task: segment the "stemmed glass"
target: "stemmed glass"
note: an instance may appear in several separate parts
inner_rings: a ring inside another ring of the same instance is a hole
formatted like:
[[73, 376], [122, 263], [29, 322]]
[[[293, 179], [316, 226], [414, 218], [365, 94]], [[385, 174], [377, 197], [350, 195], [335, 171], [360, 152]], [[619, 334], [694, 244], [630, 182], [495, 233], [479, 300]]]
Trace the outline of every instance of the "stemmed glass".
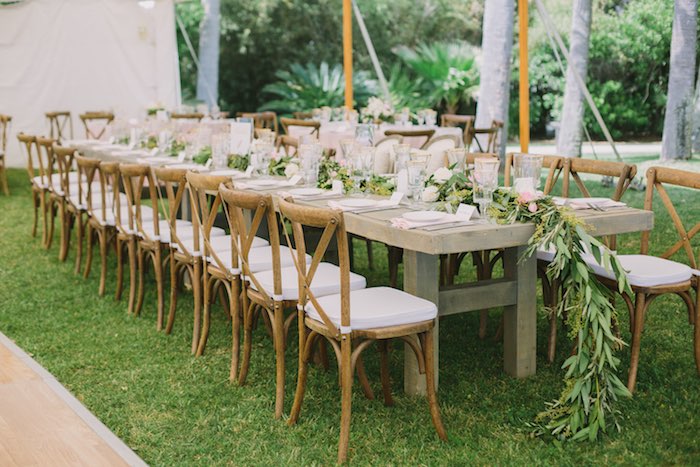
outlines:
[[457, 171], [463, 175], [466, 171], [466, 166], [467, 148], [455, 148], [453, 149], [448, 149], [447, 154], [448, 162], [450, 166], [456, 166], [452, 169]]
[[212, 138], [212, 152], [213, 164], [215, 168], [220, 169], [224, 168], [227, 166], [230, 143], [230, 139], [228, 133], [220, 133], [214, 135]]
[[373, 146], [373, 127], [369, 124], [358, 124], [355, 129], [355, 139], [357, 144], [361, 146]]
[[350, 178], [353, 182], [351, 195], [358, 196], [361, 192], [361, 182], [364, 178], [364, 169], [365, 163], [363, 154], [358, 150], [351, 153], [348, 159], [346, 159], [346, 165]]
[[408, 194], [412, 199], [414, 204], [419, 204], [422, 199], [423, 186], [425, 179], [425, 175], [426, 163], [422, 160], [413, 160], [408, 162], [407, 166], [408, 182]]
[[356, 143], [354, 139], [342, 139], [339, 143], [341, 151], [341, 155], [343, 159], [348, 159], [353, 151]]
[[315, 186], [317, 182], [319, 165], [322, 154], [322, 146], [319, 144], [303, 144], [299, 146], [299, 156], [302, 170], [304, 174], [305, 182], [308, 186]]
[[363, 169], [363, 177], [366, 181], [368, 185], [372, 174], [374, 170], [375, 162], [375, 148], [371, 146], [360, 148], [360, 155], [362, 159]]
[[500, 162], [497, 158], [475, 158], [475, 168], [473, 172], [474, 190], [473, 200], [479, 204], [480, 210], [482, 217], [487, 217], [488, 208], [492, 201], [493, 194], [498, 185], [498, 171]]
[[251, 163], [255, 169], [259, 177], [263, 179], [268, 179], [269, 177], [268, 168], [274, 146], [267, 142], [261, 140], [257, 140], [253, 142], [251, 150]]
[[521, 154], [515, 154], [513, 163], [514, 173], [514, 181], [513, 185], [516, 192], [535, 192], [539, 189], [543, 159], [543, 155]]

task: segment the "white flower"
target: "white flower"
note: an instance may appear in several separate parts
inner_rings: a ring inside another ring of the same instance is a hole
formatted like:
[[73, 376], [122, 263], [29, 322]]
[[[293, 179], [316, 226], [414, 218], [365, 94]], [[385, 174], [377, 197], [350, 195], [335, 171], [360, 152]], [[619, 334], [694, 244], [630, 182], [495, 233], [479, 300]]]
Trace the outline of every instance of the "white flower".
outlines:
[[443, 167], [440, 168], [439, 168], [433, 173], [433, 177], [436, 182], [440, 183], [444, 183], [451, 178], [453, 174], [451, 170], [447, 168]]
[[295, 175], [299, 172], [299, 167], [297, 164], [293, 163], [289, 163], [285, 168], [285, 176], [289, 178], [290, 178]]
[[439, 196], [439, 191], [437, 187], [433, 186], [427, 186], [423, 191], [422, 196], [422, 200], [425, 202], [436, 202]]

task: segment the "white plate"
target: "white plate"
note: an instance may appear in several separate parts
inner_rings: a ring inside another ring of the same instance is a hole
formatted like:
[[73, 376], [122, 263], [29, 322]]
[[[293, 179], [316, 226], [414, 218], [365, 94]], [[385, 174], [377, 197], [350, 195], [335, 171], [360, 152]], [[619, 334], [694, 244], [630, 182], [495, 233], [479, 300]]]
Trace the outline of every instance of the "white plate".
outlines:
[[246, 183], [251, 186], [261, 187], [265, 187], [276, 186], [280, 184], [280, 181], [276, 180], [268, 179], [262, 179], [258, 180], [252, 180]]
[[220, 170], [216, 170], [209, 172], [210, 175], [221, 176], [229, 176], [234, 177], [243, 175], [243, 172], [240, 171], [235, 169], [218, 169]]
[[311, 196], [318, 195], [324, 193], [324, 190], [317, 188], [294, 188], [287, 191], [292, 195], [301, 196]]
[[372, 199], [358, 198], [350, 198], [344, 199], [339, 201], [339, 205], [349, 208], [358, 208], [371, 207], [376, 205], [377, 201]]
[[443, 219], [446, 214], [442, 212], [434, 211], [413, 211], [411, 212], [407, 212], [402, 215], [402, 217], [410, 221], [417, 222], [434, 222]]

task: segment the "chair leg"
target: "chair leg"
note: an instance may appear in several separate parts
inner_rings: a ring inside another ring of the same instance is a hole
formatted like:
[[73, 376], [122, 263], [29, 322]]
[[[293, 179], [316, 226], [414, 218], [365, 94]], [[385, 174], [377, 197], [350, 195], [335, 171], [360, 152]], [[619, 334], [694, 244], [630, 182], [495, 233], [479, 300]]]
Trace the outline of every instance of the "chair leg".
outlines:
[[305, 355], [307, 346], [307, 330], [304, 321], [304, 311], [298, 311], [298, 331], [299, 349], [298, 368], [297, 385], [293, 404], [288, 423], [290, 425], [295, 424], [298, 420], [303, 402], [308, 374], [308, 360]]
[[200, 337], [201, 325], [201, 318], [203, 301], [202, 282], [202, 272], [203, 262], [198, 258], [196, 258], [193, 268], [193, 277], [191, 277], [193, 292], [194, 305], [193, 328], [191, 350], [193, 356], [196, 352]]
[[133, 237], [130, 237], [127, 244], [127, 248], [129, 265], [129, 295], [127, 312], [130, 315], [135, 313], [136, 288], [137, 268], [137, 261], [136, 254], [137, 250], [136, 241]]
[[432, 329], [425, 333], [423, 349], [424, 349], [424, 354], [426, 374], [426, 389], [428, 402], [430, 411], [434, 426], [439, 437], [443, 441], [447, 441], [447, 435], [441, 419], [439, 406], [436, 393], [434, 373], [435, 369], [434, 360], [434, 335]]
[[154, 269], [157, 291], [157, 318], [156, 327], [158, 331], [163, 330], [164, 314], [164, 281], [163, 274], [162, 251], [162, 246], [158, 245], [156, 248], [154, 262]]
[[635, 301], [635, 309], [634, 313], [635, 317], [634, 322], [634, 328], [632, 333], [631, 348], [631, 357], [627, 387], [630, 392], [633, 393], [636, 385], [638, 367], [640, 351], [640, 343], [644, 322], [644, 316], [646, 309], [646, 295], [642, 293], [637, 293]]
[[281, 418], [283, 412], [284, 400], [285, 372], [285, 357], [284, 326], [284, 313], [281, 303], [275, 301], [273, 313], [273, 331], [274, 345], [276, 357], [276, 389], [275, 412], [275, 419]]
[[338, 463], [342, 464], [347, 460], [350, 432], [352, 393], [352, 385], [353, 379], [351, 357], [352, 350], [351, 345], [351, 339], [347, 336], [341, 340], [341, 411], [340, 434], [338, 453]]
[[40, 206], [42, 213], [43, 226], [42, 237], [42, 243], [45, 249], [47, 248], [48, 236], [48, 219], [47, 208], [46, 193], [42, 192], [40, 194]]
[[391, 386], [389, 370], [389, 340], [380, 340], [378, 343], [380, 355], [380, 374], [385, 406], [393, 406], [394, 403], [391, 390]]
[[87, 226], [86, 239], [87, 250], [86, 255], [86, 261], [85, 268], [83, 272], [83, 276], [86, 280], [89, 276], [91, 269], [93, 258], [94, 239], [95, 233], [93, 228], [88, 222]]
[[[697, 372], [700, 374], [700, 283], [696, 290], [696, 299], [694, 309], [694, 354]], [[700, 279], [696, 279], [700, 281]]]
[[240, 295], [240, 278], [235, 278], [231, 285], [230, 297], [229, 295], [232, 324], [232, 353], [229, 379], [232, 383], [236, 378], [238, 373], [240, 349], [240, 328], [241, 324]]
[[170, 284], [170, 296], [168, 317], [165, 329], [166, 334], [171, 334], [174, 323], [177, 301], [177, 265], [174, 253], [175, 249], [171, 247], [169, 258]]
[[115, 294], [115, 300], [119, 301], [121, 298], [123, 290], [123, 277], [124, 273], [123, 254], [123, 249], [124, 245], [119, 237], [117, 237], [115, 242], [116, 246], [115, 248], [116, 252], [117, 270], [117, 280]]
[[59, 216], [61, 224], [60, 242], [59, 251], [59, 261], [63, 262], [66, 260], [68, 252], [68, 240], [70, 237], [70, 226], [68, 214], [65, 205], [65, 200], [61, 199], [59, 206]]
[[144, 299], [145, 289], [145, 260], [144, 255], [146, 254], [140, 245], [137, 244], [136, 256], [137, 258], [138, 282], [137, 302], [136, 303], [134, 314], [138, 316], [142, 309]]
[[49, 221], [49, 229], [47, 237], [46, 245], [46, 249], [50, 249], [52, 245], [55, 229], [55, 220], [57, 212], [56, 205], [57, 207], [57, 201], [51, 198], [51, 195], [49, 195], [47, 210], [50, 217], [48, 223]]
[[370, 385], [365, 369], [363, 360], [362, 355], [359, 355], [357, 361], [356, 366], [356, 370], [359, 383], [362, 390], [365, 396], [369, 400], [374, 400], [375, 397]]
[[80, 272], [82, 258], [84, 237], [84, 228], [83, 217], [82, 212], [79, 211], [76, 215], [75, 220], [77, 227], [76, 234], [77, 236], [76, 241], [77, 245], [76, 254], [74, 274], [79, 274]]
[[7, 197], [10, 194], [7, 176], [7, 172], [3, 161], [0, 165], [0, 183], [2, 183], [3, 191], [3, 192]]
[[203, 282], [203, 288], [204, 292], [203, 297], [203, 302], [204, 306], [203, 311], [203, 317], [200, 337], [195, 355], [200, 357], [204, 352], [208, 338], [210, 323], [210, 317], [211, 301], [210, 301], [212, 289], [209, 279], [205, 272]]
[[243, 303], [244, 308], [243, 323], [244, 330], [243, 335], [243, 348], [241, 365], [238, 378], [238, 384], [241, 385], [245, 384], [249, 367], [252, 348], [252, 340], [253, 318], [255, 306], [253, 303], [248, 303], [247, 297], [244, 292], [244, 299]]
[[99, 244], [101, 257], [100, 270], [99, 296], [104, 296], [106, 284], [107, 266], [107, 232], [103, 230], [98, 233]]
[[32, 237], [36, 237], [37, 233], [38, 225], [38, 219], [40, 203], [38, 193], [34, 188], [32, 191], [32, 195], [34, 211], [34, 219], [32, 231]]

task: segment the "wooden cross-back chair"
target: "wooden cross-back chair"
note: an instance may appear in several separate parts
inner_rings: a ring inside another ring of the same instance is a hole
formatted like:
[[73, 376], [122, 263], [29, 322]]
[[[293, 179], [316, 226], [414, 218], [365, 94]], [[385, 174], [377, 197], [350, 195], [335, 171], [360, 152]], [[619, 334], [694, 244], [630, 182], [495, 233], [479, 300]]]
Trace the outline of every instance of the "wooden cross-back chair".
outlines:
[[37, 137], [36, 140], [39, 153], [39, 157], [43, 164], [45, 173], [44, 179], [47, 186], [47, 203], [46, 207], [49, 218], [49, 228], [45, 245], [48, 250], [52, 245], [55, 227], [55, 218], [57, 214], [62, 218], [64, 214], [62, 210], [64, 194], [63, 185], [61, 181], [62, 174], [60, 169], [57, 165], [54, 153], [54, 145], [56, 140], [52, 138]]
[[461, 143], [460, 139], [453, 135], [442, 135], [429, 139], [420, 149], [430, 152], [431, 156], [426, 169], [427, 173], [432, 173], [439, 168], [448, 166], [448, 161], [446, 153], [447, 149], [452, 149], [460, 147]]
[[170, 118], [173, 120], [189, 120], [199, 122], [204, 118], [204, 114], [195, 112], [183, 113], [178, 113], [174, 112], [176, 113], [171, 113]]
[[[197, 346], [193, 348], [196, 356], [200, 356], [204, 353], [208, 339], [212, 298], [218, 288], [221, 300], [224, 304], [232, 321], [232, 332], [235, 362], [237, 367], [240, 326], [240, 270], [237, 257], [233, 252], [234, 235], [228, 236], [228, 243], [216, 244], [216, 237], [225, 235], [224, 230], [214, 226], [217, 216], [222, 211], [222, 202], [218, 190], [220, 184], [231, 181], [230, 177], [202, 174], [189, 171], [186, 175], [192, 213], [193, 233], [190, 252], [203, 251], [201, 274], [203, 310], [201, 320], [201, 330], [198, 322], [196, 322], [192, 340], [198, 339]], [[238, 370], [231, 369], [232, 375]], [[195, 315], [195, 321], [200, 319]]]
[[64, 194], [61, 201], [62, 205], [60, 209], [61, 215], [61, 248], [58, 260], [66, 261], [70, 245], [72, 228], [77, 225], [77, 244], [75, 266], [75, 272], [79, 273], [82, 256], [84, 233], [84, 215], [87, 211], [85, 203], [81, 201], [83, 197], [83, 190], [79, 178], [79, 172], [70, 171], [74, 164], [76, 148], [54, 145], [53, 152], [60, 175], [62, 190]]
[[284, 151], [285, 155], [289, 156], [296, 154], [299, 145], [299, 141], [298, 139], [285, 134], [277, 137], [276, 144], [276, 151], [280, 152], [279, 151], [281, 147]]
[[[692, 190], [696, 198], [700, 192], [700, 173], [661, 167], [650, 167], [647, 172], [647, 185], [644, 204], [644, 209], [652, 211], [655, 193], [662, 203], [677, 234], [674, 240], [669, 234], [656, 240], [655, 246], [666, 241], [671, 245], [657, 256], [652, 256], [650, 252], [651, 231], [642, 231], [639, 255], [618, 255], [621, 264], [627, 275], [633, 295], [622, 294], [630, 315], [631, 348], [631, 360], [628, 376], [627, 387], [632, 393], [635, 389], [639, 362], [641, 338], [648, 309], [655, 299], [662, 295], [673, 294], [680, 296], [687, 308], [690, 324], [694, 325], [694, 356], [697, 370], [700, 375], [700, 273], [697, 269], [700, 259], [697, 254], [700, 226], [698, 219], [682, 219], [666, 187], [679, 187]], [[587, 261], [605, 284], [614, 292], [618, 293], [617, 285], [611, 272], [598, 264], [591, 257]], [[687, 229], [688, 221], [696, 222], [691, 228]], [[680, 262], [670, 259], [680, 255]]]
[[[434, 380], [434, 342], [433, 329], [438, 310], [433, 303], [396, 289], [381, 287], [352, 290], [350, 284], [349, 252], [343, 212], [299, 205], [280, 199], [279, 209], [282, 216], [291, 222], [296, 249], [296, 265], [299, 283], [298, 316], [299, 340], [299, 366], [297, 388], [289, 423], [295, 424], [299, 417], [306, 387], [308, 364], [315, 341], [319, 338], [325, 338], [334, 349], [338, 362], [341, 386], [341, 413], [338, 463], [346, 462], [349, 441], [353, 374], [362, 352], [374, 342], [378, 342], [381, 358], [380, 370], [385, 404], [392, 405], [388, 366], [389, 340], [396, 338], [404, 340], [415, 353], [420, 371], [426, 374], [426, 389], [432, 420], [439, 437], [445, 441], [447, 437], [440, 416]], [[340, 293], [319, 297], [314, 292], [314, 283], [320, 279], [319, 265], [327, 247], [334, 241], [338, 248]], [[306, 251], [304, 227], [322, 229], [323, 233], [312, 259], [307, 266], [304, 262]]]
[[296, 111], [298, 112], [293, 112], [292, 114], [295, 119], [304, 120], [308, 120], [313, 118], [313, 112], [309, 111]]
[[[500, 134], [504, 126], [504, 122], [493, 119], [490, 128], [478, 128], [472, 127], [465, 141], [465, 146], [471, 149], [472, 143], [476, 141], [478, 152], [493, 153], [499, 153]], [[487, 135], [487, 143], [485, 149], [482, 145], [477, 135]]]
[[85, 129], [87, 139], [94, 139], [98, 140], [103, 137], [109, 125], [114, 119], [114, 114], [110, 112], [89, 111], [79, 115]]
[[251, 118], [254, 124], [254, 128], [259, 129], [267, 129], [271, 130], [276, 133], [278, 133], [278, 121], [277, 114], [272, 111], [264, 111], [262, 112], [237, 112], [237, 117], [242, 118]]
[[12, 117], [8, 115], [0, 114], [0, 184], [5, 195], [10, 195], [7, 177], [6, 162], [6, 156], [7, 138]]
[[[577, 158], [561, 158], [562, 175], [561, 192], [562, 197], [568, 198], [575, 194], [572, 189], [572, 179], [581, 197], [592, 197], [589, 188], [591, 183], [600, 183], [600, 179], [587, 177], [593, 175], [617, 178], [617, 183], [611, 197], [612, 201], [619, 201], [627, 190], [637, 173], [636, 166], [619, 162], [592, 160]], [[537, 256], [538, 277], [542, 280], [543, 294], [543, 300], [546, 306], [551, 309], [556, 309], [560, 299], [561, 289], [559, 282], [551, 282], [546, 273], [548, 266], [555, 256], [553, 251], [538, 250]], [[556, 339], [558, 318], [554, 312], [549, 319], [550, 326], [548, 340], [547, 358], [550, 363], [554, 360], [556, 351]], [[552, 194], [556, 186], [557, 178], [548, 177], [545, 189], [545, 194]], [[607, 236], [603, 240], [609, 248], [614, 249], [616, 242], [616, 236]], [[553, 170], [550, 165], [550, 176]], [[585, 182], [589, 183], [588, 188]]]
[[46, 112], [45, 115], [48, 121], [50, 130], [50, 137], [60, 141], [70, 138], [73, 139], [73, 125], [70, 111], [52, 111], [50, 112]]
[[404, 138], [425, 138], [421, 146], [421, 147], [425, 146], [428, 142], [434, 135], [436, 131], [435, 129], [412, 130], [394, 129], [389, 129], [384, 132], [384, 135], [387, 136], [398, 135]]
[[[168, 221], [160, 219], [159, 210], [158, 187], [151, 166], [144, 164], [119, 164], [119, 171], [127, 200], [126, 219], [128, 223], [127, 227], [119, 230], [126, 234], [125, 239], [136, 244], [137, 271], [130, 271], [138, 274], [138, 289], [135, 307], [133, 311], [135, 315], [139, 315], [142, 309], [145, 292], [145, 269], [148, 259], [152, 263], [156, 284], [157, 301], [156, 308], [156, 330], [162, 330], [164, 321], [164, 294], [165, 284], [163, 255], [170, 242], [170, 231]], [[147, 193], [146, 199], [142, 199], [143, 192]], [[150, 206], [144, 205], [144, 201], [148, 202]], [[186, 221], [181, 222], [186, 225]]]
[[[214, 251], [205, 257], [204, 241], [201, 236], [196, 219], [200, 217], [198, 213], [191, 226], [177, 221], [183, 207], [183, 201], [188, 200], [189, 196], [187, 192], [187, 169], [161, 167], [154, 170], [158, 182], [161, 205], [166, 204], [163, 208], [170, 232], [169, 243], [170, 275], [170, 300], [167, 324], [165, 328], [166, 334], [170, 334], [174, 325], [178, 286], [182, 284], [185, 272], [190, 277], [194, 296], [194, 309], [191, 351], [195, 355], [199, 344], [201, 325], [202, 296], [202, 271], [204, 258], [211, 257], [231, 249], [231, 236], [226, 234], [222, 229], [211, 227], [208, 231], [210, 246]], [[165, 199], [163, 199], [163, 187], [165, 192]]]
[[317, 121], [309, 120], [297, 119], [282, 117], [279, 120], [285, 134], [290, 136], [290, 127], [299, 127], [310, 128], [309, 134], [314, 135], [317, 137], [319, 136], [321, 123]]
[[[297, 296], [294, 289], [297, 284], [293, 266], [293, 254], [289, 247], [280, 245], [277, 217], [271, 195], [235, 189], [222, 185], [219, 190], [232, 234], [236, 240], [235, 254], [239, 257], [241, 274], [245, 279], [242, 284], [245, 297], [243, 313], [244, 336], [243, 341], [243, 354], [239, 376], [239, 384], [244, 384], [248, 373], [252, 344], [252, 327], [256, 313], [263, 313], [263, 317], [270, 323], [276, 358], [276, 384], [275, 417], [280, 418], [283, 412], [285, 380], [285, 360], [286, 339], [291, 321], [296, 315], [290, 312], [285, 319], [285, 311], [294, 308], [297, 302]], [[266, 225], [269, 236], [269, 246], [255, 246], [257, 236]], [[236, 367], [232, 362], [232, 373]], [[246, 218], [253, 219], [248, 223]]]
[[22, 151], [26, 157], [28, 178], [31, 185], [34, 210], [34, 221], [32, 231], [32, 236], [36, 237], [40, 210], [41, 211], [43, 224], [42, 237], [42, 244], [46, 245], [48, 234], [48, 215], [46, 207], [47, 203], [46, 197], [48, 192], [48, 183], [43, 161], [40, 154], [36, 136], [23, 133], [19, 133], [17, 137]]
[[471, 131], [474, 125], [475, 116], [469, 115], [445, 114], [441, 114], [441, 127], [463, 127], [462, 141], [465, 147]]

